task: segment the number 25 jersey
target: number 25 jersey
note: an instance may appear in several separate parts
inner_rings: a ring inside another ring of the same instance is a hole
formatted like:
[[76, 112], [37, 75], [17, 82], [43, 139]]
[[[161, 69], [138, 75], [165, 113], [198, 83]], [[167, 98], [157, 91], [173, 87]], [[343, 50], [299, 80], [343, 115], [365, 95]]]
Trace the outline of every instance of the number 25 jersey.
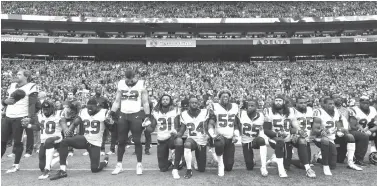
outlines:
[[99, 112], [92, 116], [91, 117], [88, 113], [87, 107], [81, 111], [80, 116], [83, 122], [84, 130], [84, 136], [89, 143], [96, 146], [100, 147], [102, 145], [103, 135], [105, 129], [105, 125], [104, 122], [108, 113], [108, 109], [101, 109]]
[[259, 131], [262, 127], [264, 122], [264, 117], [262, 113], [257, 112], [255, 117], [251, 119], [248, 115], [247, 112], [248, 111], [243, 110], [240, 112], [240, 116], [239, 116], [242, 129], [242, 135], [241, 137], [242, 143], [249, 143], [253, 141], [253, 139], [259, 135]]
[[201, 109], [200, 112], [197, 117], [193, 117], [189, 115], [188, 111], [184, 111], [181, 115], [181, 119], [180, 120], [182, 124], [186, 125], [186, 131], [188, 131], [188, 138], [190, 138], [194, 140], [198, 145], [205, 145], [207, 144], [208, 136], [205, 132], [204, 124], [209, 117], [209, 111], [206, 109]]
[[57, 143], [61, 142], [62, 138], [62, 129], [60, 125], [61, 114], [58, 110], [55, 114], [47, 118], [43, 113], [40, 113], [38, 116], [38, 120], [41, 125], [40, 134], [41, 143], [45, 143], [46, 139], [50, 138], [51, 137], [60, 137], [60, 139], [55, 141], [55, 143]]
[[219, 134], [223, 136], [228, 139], [232, 139], [234, 134], [234, 125], [237, 114], [238, 116], [239, 109], [238, 105], [234, 103], [232, 103], [232, 108], [228, 111], [221, 105], [218, 103], [214, 103], [213, 106], [213, 111], [216, 117], [216, 134]]

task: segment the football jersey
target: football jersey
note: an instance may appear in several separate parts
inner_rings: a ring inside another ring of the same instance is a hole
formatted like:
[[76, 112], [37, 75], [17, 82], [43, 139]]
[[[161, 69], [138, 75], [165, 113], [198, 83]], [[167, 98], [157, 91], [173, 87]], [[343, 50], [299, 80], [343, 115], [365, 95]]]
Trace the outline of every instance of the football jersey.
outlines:
[[241, 138], [241, 142], [244, 143], [249, 143], [253, 141], [253, 139], [259, 135], [259, 131], [263, 125], [264, 121], [264, 117], [262, 113], [257, 112], [255, 117], [252, 119], [250, 119], [247, 113], [248, 112], [244, 110], [240, 112], [240, 117], [239, 115], [241, 126], [242, 131]]
[[346, 117], [342, 116], [340, 112], [336, 109], [334, 109], [334, 115], [333, 117], [328, 114], [324, 109], [320, 108], [313, 111], [313, 115], [314, 119], [316, 117], [321, 119], [321, 128], [325, 128], [329, 130], [330, 132], [331, 133], [327, 135], [328, 138], [335, 141], [337, 128], [335, 123], [342, 122], [344, 128], [347, 129], [348, 129], [348, 121], [344, 118]]
[[289, 116], [282, 115], [278, 113], [273, 114], [271, 106], [270, 108], [266, 108], [264, 111], [264, 118], [265, 122], [271, 122], [272, 124], [272, 130], [277, 133], [280, 132], [284, 132], [288, 133], [287, 137], [283, 140], [285, 140], [285, 142], [289, 142], [291, 140], [290, 129], [293, 128], [292, 122], [296, 122], [296, 118], [294, 109], [293, 108], [289, 108], [290, 112]]
[[354, 116], [357, 120], [357, 121], [363, 128], [367, 128], [369, 123], [377, 116], [377, 112], [375, 108], [371, 106], [369, 107], [370, 111], [368, 115], [363, 112], [358, 106], [353, 106], [355, 107], [350, 108], [350, 116]]
[[89, 115], [87, 108], [84, 108], [81, 112], [79, 116], [80, 116], [83, 122], [84, 132], [84, 136], [89, 143], [96, 146], [100, 147], [102, 143], [104, 130], [105, 130], [105, 126], [104, 122], [106, 119], [107, 114], [109, 114], [108, 110], [106, 109], [101, 109], [99, 112], [92, 116]]
[[176, 108], [172, 110], [167, 112], [168, 113], [162, 113], [158, 111], [158, 112], [153, 110], [152, 113], [153, 117], [156, 119], [157, 123], [156, 127], [157, 135], [157, 140], [159, 140], [163, 141], [169, 139], [171, 136], [171, 132], [174, 128], [174, 122], [175, 118], [179, 115], [179, 112], [177, 108]]
[[60, 139], [55, 141], [55, 143], [57, 143], [61, 142], [62, 138], [62, 128], [59, 123], [62, 117], [61, 116], [61, 111], [57, 111], [55, 114], [50, 116], [51, 117], [47, 117], [42, 113], [38, 114], [38, 120], [41, 125], [40, 133], [40, 137], [41, 143], [45, 143], [46, 139], [50, 138], [51, 137], [60, 137]]
[[234, 124], [237, 114], [238, 116], [239, 109], [238, 105], [234, 103], [232, 103], [232, 108], [228, 111], [222, 106], [218, 103], [214, 103], [213, 106], [213, 111], [216, 117], [216, 134], [219, 134], [223, 136], [228, 139], [232, 139], [234, 134]]
[[8, 105], [6, 111], [6, 116], [10, 118], [18, 118], [28, 116], [29, 102], [29, 95], [33, 93], [38, 92], [38, 88], [37, 88], [36, 84], [32, 83], [28, 83], [21, 87], [17, 88], [17, 83], [12, 83], [9, 88], [8, 90], [9, 98], [13, 92], [19, 89], [23, 90], [25, 93], [25, 97], [21, 99], [12, 105]]
[[141, 98], [142, 90], [145, 89], [144, 86], [144, 81], [142, 80], [138, 80], [138, 81], [133, 87], [129, 87], [126, 83], [125, 80], [120, 80], [118, 84], [118, 90], [121, 91], [121, 104], [120, 109], [122, 113], [130, 114], [131, 113], [136, 113], [140, 111], [142, 103]]
[[300, 128], [302, 130], [306, 132], [309, 137], [311, 135], [311, 131], [313, 122], [313, 109], [311, 107], [307, 107], [306, 113], [302, 113], [298, 110], [295, 107], [295, 115]]
[[190, 138], [194, 140], [198, 145], [205, 145], [207, 144], [208, 136], [205, 132], [204, 124], [209, 117], [209, 111], [206, 109], [201, 109], [200, 112], [197, 117], [193, 118], [188, 113], [188, 111], [184, 111], [181, 115], [181, 116], [180, 120], [182, 124], [186, 125], [186, 131], [188, 131], [188, 138]]

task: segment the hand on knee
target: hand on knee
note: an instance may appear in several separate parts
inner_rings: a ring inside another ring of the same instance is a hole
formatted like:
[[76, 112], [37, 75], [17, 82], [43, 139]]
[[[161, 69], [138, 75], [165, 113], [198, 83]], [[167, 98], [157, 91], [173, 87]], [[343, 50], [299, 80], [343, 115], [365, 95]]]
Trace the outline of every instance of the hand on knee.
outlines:
[[298, 144], [301, 145], [305, 145], [306, 146], [307, 145], [307, 141], [305, 139], [301, 138], [298, 139]]

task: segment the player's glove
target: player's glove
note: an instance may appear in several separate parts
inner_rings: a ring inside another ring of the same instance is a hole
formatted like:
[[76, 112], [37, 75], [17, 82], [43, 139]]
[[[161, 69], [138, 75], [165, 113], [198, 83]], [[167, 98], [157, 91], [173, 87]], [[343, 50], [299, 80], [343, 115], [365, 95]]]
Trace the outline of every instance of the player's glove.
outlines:
[[233, 136], [232, 141], [232, 143], [237, 143], [238, 141], [238, 137], [237, 136]]
[[288, 135], [288, 133], [284, 131], [280, 131], [277, 133], [277, 137], [286, 138]]
[[112, 117], [110, 116], [108, 116], [105, 120], [106, 123], [112, 125], [114, 124], [114, 121]]
[[142, 127], [146, 127], [150, 125], [151, 123], [150, 119], [149, 118], [148, 116], [147, 119], [146, 117], [143, 123], [142, 122]]
[[219, 134], [215, 136], [216, 137], [212, 139], [215, 141], [217, 141], [222, 139], [223, 138], [222, 135]]
[[369, 136], [373, 135], [371, 134], [373, 133], [369, 130], [366, 130], [365, 133], [366, 134]]
[[301, 138], [307, 138], [308, 136], [307, 132], [304, 131], [304, 130], [300, 130], [299, 129], [298, 134]]
[[21, 122], [22, 127], [27, 128], [28, 128], [28, 126], [30, 123], [31, 119], [27, 117], [26, 117], [22, 119]]
[[170, 136], [174, 136], [173, 137], [177, 135], [177, 131], [174, 129], [172, 129], [170, 133], [172, 135]]
[[72, 132], [74, 131], [68, 130], [67, 129], [64, 133], [65, 137], [72, 137], [74, 133]]
[[330, 134], [329, 130], [326, 129], [326, 128], [322, 128], [324, 129], [321, 129], [320, 133], [322, 137], [326, 137], [329, 133]]

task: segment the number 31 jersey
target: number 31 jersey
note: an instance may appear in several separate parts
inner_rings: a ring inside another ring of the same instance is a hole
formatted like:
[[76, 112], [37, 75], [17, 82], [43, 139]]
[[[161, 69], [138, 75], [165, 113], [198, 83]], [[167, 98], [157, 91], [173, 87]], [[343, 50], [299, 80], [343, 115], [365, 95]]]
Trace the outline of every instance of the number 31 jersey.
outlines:
[[264, 117], [262, 113], [257, 112], [255, 117], [252, 119], [250, 119], [247, 113], [248, 112], [244, 110], [240, 112], [240, 116], [239, 116], [242, 129], [242, 135], [241, 137], [242, 143], [249, 143], [253, 141], [253, 139], [259, 135], [259, 131], [262, 127], [264, 122]]
[[186, 131], [188, 131], [188, 138], [190, 138], [194, 140], [198, 145], [205, 145], [207, 144], [208, 136], [205, 132], [204, 124], [209, 117], [209, 111], [206, 109], [201, 109], [200, 112], [197, 117], [193, 117], [189, 115], [188, 111], [184, 111], [181, 115], [181, 119], [180, 120], [182, 124], [186, 125]]
[[61, 114], [58, 110], [55, 114], [47, 118], [43, 113], [40, 113], [38, 116], [38, 120], [41, 125], [40, 134], [41, 134], [40, 139], [41, 137], [41, 143], [45, 143], [46, 139], [50, 138], [51, 137], [60, 137], [60, 139], [55, 141], [55, 143], [57, 143], [61, 142], [62, 138], [62, 129], [59, 123], [62, 117], [61, 118]]
[[179, 113], [178, 109], [173, 109], [173, 110], [166, 112], [168, 113], [163, 113], [155, 111], [152, 112], [153, 117], [156, 119], [157, 123], [156, 127], [157, 135], [157, 139], [163, 141], [164, 141], [170, 138], [171, 136], [171, 132], [174, 128], [174, 122], [175, 118], [179, 115]]
[[234, 125], [237, 114], [238, 116], [239, 109], [238, 105], [234, 103], [232, 103], [232, 108], [228, 111], [222, 106], [218, 103], [214, 103], [213, 106], [213, 111], [216, 117], [216, 134], [219, 134], [223, 136], [228, 139], [232, 139], [234, 134]]
[[84, 136], [89, 143], [96, 146], [100, 147], [102, 145], [103, 135], [105, 129], [105, 125], [104, 122], [106, 119], [107, 114], [109, 113], [107, 109], [101, 109], [99, 112], [92, 116], [91, 117], [88, 113], [87, 107], [81, 111], [80, 116], [83, 122], [84, 130], [85, 131]]
[[288, 134], [286, 138], [284, 140], [285, 142], [289, 142], [291, 139], [290, 133], [290, 129], [293, 128], [292, 122], [297, 122], [295, 115], [295, 110], [294, 112], [293, 108], [289, 108], [290, 111], [288, 116], [283, 115], [278, 113], [274, 113], [272, 112], [272, 108], [270, 107], [271, 108], [267, 108], [264, 110], [264, 114], [265, 118], [264, 117], [265, 122], [271, 122], [272, 124], [272, 130], [277, 133], [280, 132], [284, 132]]

